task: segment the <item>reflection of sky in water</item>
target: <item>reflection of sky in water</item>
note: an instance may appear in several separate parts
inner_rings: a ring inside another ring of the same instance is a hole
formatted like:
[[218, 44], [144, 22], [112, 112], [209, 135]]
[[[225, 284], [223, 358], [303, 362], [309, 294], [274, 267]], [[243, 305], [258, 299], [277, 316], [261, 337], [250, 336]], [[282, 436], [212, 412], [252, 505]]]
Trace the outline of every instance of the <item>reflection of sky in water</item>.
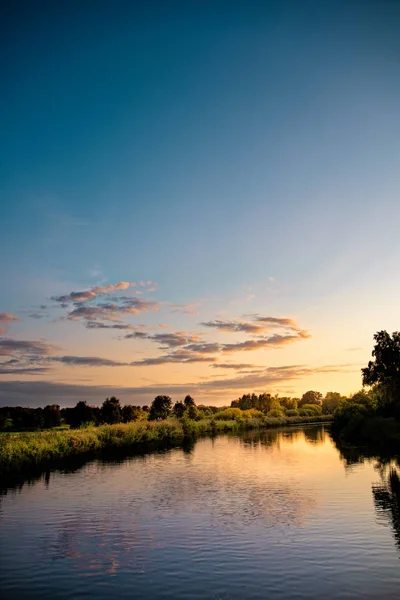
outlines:
[[[198, 441], [191, 451], [173, 450], [130, 459], [120, 463], [89, 463], [77, 472], [68, 474], [55, 473], [2, 498], [3, 516], [0, 528], [0, 581], [10, 593], [24, 586], [45, 596], [73, 597], [75, 593], [86, 594], [85, 580], [90, 581], [98, 596], [128, 595], [133, 586], [137, 597], [227, 597], [258, 597], [262, 585], [271, 585], [276, 597], [288, 597], [288, 589], [293, 590], [293, 597], [312, 597], [318, 590], [346, 588], [352, 598], [352, 590], [362, 585], [372, 594], [385, 577], [388, 598], [395, 583], [391, 566], [396, 557], [391, 537], [375, 521], [371, 484], [377, 479], [372, 464], [366, 463], [348, 474], [338, 452], [321, 427], [304, 431], [247, 433], [241, 438], [229, 436]], [[376, 546], [381, 555], [376, 559]]]

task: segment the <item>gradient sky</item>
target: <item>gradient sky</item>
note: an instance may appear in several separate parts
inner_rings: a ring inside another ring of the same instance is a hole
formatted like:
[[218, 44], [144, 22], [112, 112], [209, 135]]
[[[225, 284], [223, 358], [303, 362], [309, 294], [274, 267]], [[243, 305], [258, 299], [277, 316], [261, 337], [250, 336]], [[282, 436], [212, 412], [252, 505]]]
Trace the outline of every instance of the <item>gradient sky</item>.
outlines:
[[369, 359], [376, 330], [399, 330], [400, 184], [400, 2], [279, 2], [151, 2], [23, 2], [7, 0], [1, 8], [0, 181], [1, 234], [0, 295], [0, 404], [42, 405], [52, 401], [68, 406], [83, 398], [94, 404], [115, 393], [124, 402], [148, 404], [157, 393], [167, 393], [177, 400], [190, 392], [199, 403], [222, 404], [252, 390], [299, 396], [307, 390], [354, 392], [361, 387], [360, 369]]

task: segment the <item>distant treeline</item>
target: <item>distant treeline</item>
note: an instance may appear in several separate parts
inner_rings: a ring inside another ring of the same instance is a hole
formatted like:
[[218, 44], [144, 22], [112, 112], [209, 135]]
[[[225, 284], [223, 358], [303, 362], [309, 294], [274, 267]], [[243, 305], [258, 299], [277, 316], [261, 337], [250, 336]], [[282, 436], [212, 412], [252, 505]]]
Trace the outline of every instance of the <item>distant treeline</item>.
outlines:
[[335, 392], [328, 392], [324, 398], [320, 392], [310, 390], [300, 398], [282, 397], [265, 393], [259, 395], [255, 394], [246, 394], [231, 402], [230, 407], [221, 407], [202, 405], [197, 405], [192, 397], [188, 395], [181, 401], [174, 402], [168, 395], [160, 395], [155, 398], [150, 406], [122, 405], [116, 397], [107, 398], [100, 407], [90, 405], [84, 401], [79, 401], [74, 408], [61, 408], [56, 404], [48, 405], [43, 408], [9, 407], [0, 407], [0, 431], [17, 431], [47, 429], [65, 425], [75, 428], [90, 424], [95, 425], [123, 423], [142, 420], [158, 420], [167, 418], [171, 416], [178, 418], [186, 417], [192, 420], [198, 421], [205, 418], [211, 418], [218, 414], [218, 418], [224, 416], [231, 419], [230, 412], [234, 409], [240, 409], [244, 411], [252, 410], [270, 417], [313, 417], [325, 414], [332, 414], [338, 405], [347, 399]]

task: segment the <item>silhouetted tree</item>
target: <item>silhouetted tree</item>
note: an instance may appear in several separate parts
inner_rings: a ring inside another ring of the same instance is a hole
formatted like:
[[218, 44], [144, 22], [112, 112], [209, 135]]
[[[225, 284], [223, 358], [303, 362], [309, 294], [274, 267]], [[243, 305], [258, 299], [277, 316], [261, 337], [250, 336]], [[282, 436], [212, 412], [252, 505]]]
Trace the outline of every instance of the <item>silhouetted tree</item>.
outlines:
[[176, 402], [173, 408], [174, 415], [178, 418], [181, 418], [183, 415], [185, 411], [185, 404], [181, 401], [177, 401], [179, 402]]
[[400, 397], [400, 332], [393, 332], [392, 336], [384, 330], [377, 332], [374, 336], [375, 344], [372, 353], [375, 361], [369, 361], [368, 366], [362, 369], [362, 379], [363, 385], [371, 386], [375, 386], [376, 398], [380, 409], [390, 414], [397, 413], [396, 416], [400, 416], [400, 409], [399, 405]]
[[61, 423], [61, 418], [60, 409], [59, 405], [54, 404], [52, 405], [48, 405], [44, 408], [42, 413], [44, 426], [45, 428], [49, 428], [59, 426]]
[[63, 414], [66, 422], [73, 427], [79, 427], [85, 424], [93, 422], [94, 418], [94, 413], [93, 408], [88, 405], [86, 401], [79, 401], [74, 408], [68, 409], [63, 409]]
[[184, 404], [186, 408], [187, 408], [191, 406], [195, 406], [195, 402], [193, 398], [189, 395], [187, 395], [184, 400]]
[[102, 410], [102, 419], [104, 423], [112, 424], [121, 422], [122, 417], [121, 412], [120, 400], [113, 396], [113, 397], [107, 399], [103, 402], [101, 412]]
[[122, 419], [124, 423], [128, 422], [135, 421], [139, 419], [142, 413], [142, 411], [141, 407], [133, 405], [126, 405], [122, 407]]
[[172, 401], [170, 397], [165, 395], [158, 395], [153, 401], [150, 409], [149, 418], [151, 420], [159, 419], [163, 419], [167, 418], [170, 412], [172, 405]]

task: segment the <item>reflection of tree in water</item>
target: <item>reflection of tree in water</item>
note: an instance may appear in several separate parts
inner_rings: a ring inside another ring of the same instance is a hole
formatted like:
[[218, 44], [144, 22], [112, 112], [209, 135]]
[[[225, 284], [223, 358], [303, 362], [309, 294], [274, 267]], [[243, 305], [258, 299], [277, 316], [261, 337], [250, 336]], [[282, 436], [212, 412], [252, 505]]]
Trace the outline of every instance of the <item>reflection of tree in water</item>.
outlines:
[[376, 513], [379, 521], [389, 522], [393, 530], [396, 545], [400, 550], [400, 479], [396, 470], [391, 468], [388, 475], [381, 473], [382, 483], [373, 485], [372, 488]]
[[325, 429], [322, 425], [321, 427], [313, 427], [304, 429], [304, 435], [306, 440], [311, 443], [317, 445], [322, 444], [325, 440], [326, 434]]
[[351, 468], [366, 461], [376, 461], [375, 468], [380, 473], [381, 483], [371, 485], [376, 513], [378, 521], [384, 524], [389, 523], [392, 527], [395, 543], [399, 551], [400, 549], [400, 478], [398, 468], [400, 464], [398, 448], [394, 445], [371, 444], [367, 446], [358, 447], [345, 444], [339, 437], [332, 435], [334, 441], [344, 463], [346, 468]]

